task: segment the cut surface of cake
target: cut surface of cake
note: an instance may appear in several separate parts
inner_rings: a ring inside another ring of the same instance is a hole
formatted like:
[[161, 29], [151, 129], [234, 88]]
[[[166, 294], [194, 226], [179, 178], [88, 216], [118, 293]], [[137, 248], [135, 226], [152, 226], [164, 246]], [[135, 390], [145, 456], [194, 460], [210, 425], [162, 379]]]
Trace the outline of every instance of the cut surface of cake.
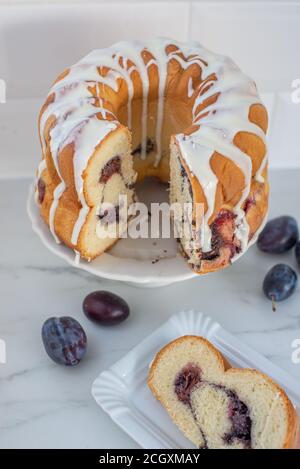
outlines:
[[[126, 197], [128, 206], [135, 202], [135, 182], [150, 176], [170, 185], [170, 203], [182, 206], [189, 203], [192, 207], [190, 230], [177, 236], [181, 250], [189, 265], [198, 273], [205, 273], [225, 267], [247, 250], [249, 244], [263, 224], [268, 206], [267, 153], [265, 138], [268, 124], [267, 112], [260, 100], [254, 82], [240, 71], [231, 59], [212, 53], [197, 43], [181, 43], [168, 39], [156, 39], [143, 43], [135, 41], [120, 42], [109, 48], [96, 50], [63, 72], [54, 83], [40, 112], [39, 128], [43, 157], [37, 172], [36, 199], [43, 217], [57, 242], [63, 242], [83, 258], [90, 260], [102, 254], [119, 239], [122, 229], [117, 230], [115, 236], [105, 233], [111, 219], [118, 228], [121, 224], [119, 195]], [[196, 209], [199, 204], [204, 208], [200, 217]]]
[[284, 391], [267, 376], [255, 370], [232, 368], [217, 349], [204, 338], [197, 336], [183, 336], [165, 346], [156, 356], [151, 366], [148, 379], [148, 384], [153, 394], [161, 403], [179, 428], [198, 448], [207, 449], [281, 449], [293, 447], [297, 434], [298, 424], [295, 410]]

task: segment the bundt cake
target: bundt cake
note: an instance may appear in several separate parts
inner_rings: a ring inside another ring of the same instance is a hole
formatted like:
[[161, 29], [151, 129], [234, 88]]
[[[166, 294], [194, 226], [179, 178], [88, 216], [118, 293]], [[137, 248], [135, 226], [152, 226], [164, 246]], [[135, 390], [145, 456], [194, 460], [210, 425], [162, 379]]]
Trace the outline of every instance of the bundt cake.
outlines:
[[157, 355], [151, 366], [148, 379], [150, 390], [161, 403], [179, 428], [198, 448], [215, 449], [281, 449], [293, 447], [297, 438], [298, 423], [296, 413], [293, 406], [284, 391], [267, 376], [255, 370], [231, 368], [217, 349], [204, 338], [197, 336], [184, 336], [166, 345]]
[[[84, 259], [91, 260], [112, 246], [122, 234], [124, 216], [119, 203], [119, 194], [126, 196], [128, 206], [135, 202], [135, 182], [153, 176], [170, 185], [170, 202], [178, 206], [192, 206], [190, 229], [179, 232], [176, 236], [184, 256], [195, 271], [201, 273], [217, 270], [228, 265], [245, 251], [266, 218], [268, 203], [267, 162], [265, 137], [268, 119], [266, 110], [259, 98], [255, 84], [228, 58], [209, 52], [197, 43], [186, 44], [166, 39], [156, 39], [146, 43], [134, 42], [121, 42], [109, 48], [92, 52], [60, 75], [52, 87], [40, 113], [39, 128], [43, 157], [37, 173], [36, 198], [42, 215], [57, 242], [62, 241]], [[117, 225], [117, 236], [109, 234], [107, 218]], [[204, 207], [201, 216], [197, 209], [199, 205]], [[130, 209], [124, 217], [130, 219]]]

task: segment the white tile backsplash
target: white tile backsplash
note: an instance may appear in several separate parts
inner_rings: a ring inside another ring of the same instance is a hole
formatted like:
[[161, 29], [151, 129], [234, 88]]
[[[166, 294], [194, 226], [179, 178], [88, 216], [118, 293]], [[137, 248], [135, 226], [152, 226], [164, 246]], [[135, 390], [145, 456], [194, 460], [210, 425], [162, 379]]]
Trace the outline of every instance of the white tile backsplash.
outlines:
[[279, 93], [276, 98], [274, 110], [274, 118], [272, 124], [271, 135], [269, 149], [270, 158], [273, 168], [291, 168], [300, 167], [300, 103], [297, 104], [292, 102], [291, 95], [290, 93]]
[[175, 2], [170, 9], [170, 3], [165, 2], [155, 3], [147, 2], [119, 4], [114, 2], [110, 4], [41, 5], [9, 7], [1, 7], [0, 18], [0, 77], [6, 79], [8, 98], [23, 98], [44, 96], [48, 89], [50, 84], [62, 70], [78, 60], [93, 49], [108, 46], [123, 39], [145, 39], [157, 36], [169, 36], [184, 41], [188, 39], [189, 11], [188, 5], [183, 2]]
[[292, 81], [300, 75], [299, 47], [300, 41], [300, 2], [250, 2], [246, 1], [234, 2], [216, 2], [192, 2], [190, 37], [203, 43], [206, 47], [223, 54], [231, 56], [245, 72], [255, 79], [260, 89], [267, 90], [287, 90], [291, 88]]
[[28, 99], [16, 100], [12, 99], [7, 101], [6, 105], [0, 104], [0, 159], [1, 163], [0, 178], [13, 177], [32, 177], [39, 161], [41, 158], [41, 153], [37, 127], [39, 110], [42, 104], [42, 99]]

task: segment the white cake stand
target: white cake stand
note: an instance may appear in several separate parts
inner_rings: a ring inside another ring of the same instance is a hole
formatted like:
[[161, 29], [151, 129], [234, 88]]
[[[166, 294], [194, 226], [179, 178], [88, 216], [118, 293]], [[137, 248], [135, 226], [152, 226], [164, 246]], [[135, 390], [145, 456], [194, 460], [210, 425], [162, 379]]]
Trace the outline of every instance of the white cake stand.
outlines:
[[[197, 276], [189, 267], [178, 251], [178, 247], [175, 239], [138, 239], [134, 240], [129, 238], [120, 240], [111, 250], [91, 262], [76, 259], [75, 252], [61, 244], [57, 244], [40, 215], [39, 210], [35, 202], [33, 188], [31, 185], [27, 205], [27, 210], [34, 231], [40, 238], [46, 247], [57, 256], [63, 259], [75, 268], [81, 269], [99, 277], [128, 283], [132, 285], [145, 288], [160, 287], [190, 279]], [[168, 196], [165, 187], [152, 179], [144, 183], [139, 190], [139, 196], [145, 203], [166, 200]]]

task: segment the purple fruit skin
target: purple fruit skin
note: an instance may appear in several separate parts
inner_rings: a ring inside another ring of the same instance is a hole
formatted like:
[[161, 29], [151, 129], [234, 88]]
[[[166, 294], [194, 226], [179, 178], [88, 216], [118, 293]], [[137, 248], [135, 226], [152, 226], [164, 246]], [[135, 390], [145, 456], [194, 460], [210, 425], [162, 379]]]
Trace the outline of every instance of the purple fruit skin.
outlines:
[[68, 366], [75, 366], [80, 362], [86, 353], [87, 345], [87, 337], [81, 325], [74, 319], [70, 317], [62, 317], [58, 318], [52, 317], [45, 321], [42, 328], [42, 338], [45, 349], [50, 358], [57, 364]]
[[282, 301], [286, 299], [292, 295], [297, 287], [298, 279], [296, 272], [289, 266], [285, 264], [277, 264], [268, 272], [264, 280], [263, 285], [263, 290], [265, 294], [268, 298], [277, 302]]
[[125, 300], [113, 293], [106, 291], [96, 291], [89, 294], [85, 299], [83, 303], [83, 310], [86, 316], [91, 320], [99, 324], [107, 326], [115, 325], [119, 324], [127, 319], [130, 313], [129, 307]]
[[258, 238], [257, 245], [261, 251], [269, 253], [278, 254], [286, 252], [294, 247], [297, 242], [299, 238], [299, 231], [297, 222], [294, 217], [288, 216], [282, 216], [273, 219], [268, 222], [263, 230], [260, 234]]
[[295, 254], [297, 263], [300, 268], [300, 241], [298, 241], [295, 247]]

